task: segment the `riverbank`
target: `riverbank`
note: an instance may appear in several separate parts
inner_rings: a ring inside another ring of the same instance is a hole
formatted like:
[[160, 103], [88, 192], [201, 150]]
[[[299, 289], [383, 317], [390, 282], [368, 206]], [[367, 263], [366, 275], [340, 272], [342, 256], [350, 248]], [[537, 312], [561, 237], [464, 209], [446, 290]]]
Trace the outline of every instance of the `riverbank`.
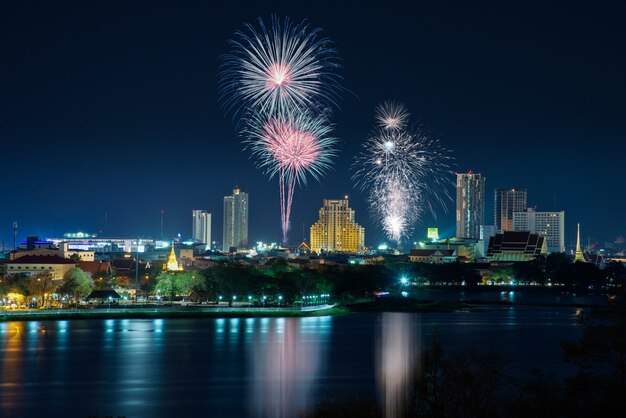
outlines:
[[427, 301], [413, 299], [384, 297], [369, 301], [346, 305], [346, 308], [351, 312], [415, 312], [419, 313], [434, 312], [455, 312], [464, 311], [469, 312], [479, 309], [469, 303], [454, 301], [435, 301], [431, 300]]
[[347, 308], [333, 306], [328, 308], [312, 311], [304, 311], [299, 309], [279, 308], [211, 308], [175, 307], [125, 308], [68, 310], [37, 310], [0, 312], [0, 322], [20, 321], [98, 319], [146, 319], [169, 318], [246, 318], [279, 317], [312, 317], [344, 314], [348, 312]]

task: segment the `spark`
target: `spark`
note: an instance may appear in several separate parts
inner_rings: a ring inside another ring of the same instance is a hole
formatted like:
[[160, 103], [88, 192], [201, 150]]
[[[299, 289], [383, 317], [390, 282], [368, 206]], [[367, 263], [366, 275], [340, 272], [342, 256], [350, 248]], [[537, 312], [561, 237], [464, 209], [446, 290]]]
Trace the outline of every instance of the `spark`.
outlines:
[[336, 53], [329, 39], [321, 36], [321, 28], [311, 28], [307, 22], [295, 23], [288, 18], [282, 21], [274, 15], [268, 25], [259, 17], [257, 26], [246, 24], [243, 30], [237, 31], [231, 43], [233, 48], [231, 53], [224, 56], [220, 76], [221, 98], [227, 110], [242, 118], [251, 112], [280, 113], [298, 108], [314, 109], [321, 112], [337, 105], [340, 78], [336, 71], [340, 66]]
[[379, 127], [386, 130], [401, 130], [405, 128], [407, 124], [410, 115], [403, 104], [392, 101], [386, 101], [376, 107], [376, 122]]
[[[377, 123], [378, 127], [366, 141], [354, 164], [355, 172], [353, 177], [359, 188], [368, 194], [368, 202], [373, 216], [379, 221], [384, 232], [389, 239], [399, 243], [408, 237], [414, 225], [426, 209], [434, 214], [435, 205], [439, 204], [445, 208], [445, 204], [450, 197], [447, 187], [451, 183], [450, 168], [452, 158], [447, 150], [441, 147], [438, 141], [427, 136], [419, 126], [410, 130], [397, 127], [406, 125], [408, 114], [403, 105], [390, 102], [386, 102], [378, 108]], [[380, 122], [381, 109], [386, 109], [390, 115], [390, 109], [395, 109], [397, 115], [402, 115], [402, 123], [394, 127]]]
[[330, 168], [331, 162], [336, 153], [334, 146], [336, 140], [331, 135], [332, 127], [323, 116], [312, 117], [302, 110], [291, 114], [274, 115], [269, 117], [259, 116], [255, 122], [249, 122], [250, 128], [245, 132], [248, 138], [246, 142], [259, 166], [271, 177], [278, 176], [279, 180], [281, 207], [281, 226], [283, 234], [283, 241], [287, 240], [293, 196], [296, 184], [306, 184], [307, 176], [318, 179]]

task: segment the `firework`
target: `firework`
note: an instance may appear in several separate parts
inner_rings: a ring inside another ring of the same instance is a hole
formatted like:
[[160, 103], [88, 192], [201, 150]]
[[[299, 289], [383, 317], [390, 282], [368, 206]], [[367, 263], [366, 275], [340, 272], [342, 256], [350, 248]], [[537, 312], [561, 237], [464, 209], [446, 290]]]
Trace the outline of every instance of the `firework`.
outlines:
[[[408, 114], [401, 104], [387, 103], [377, 108], [377, 121], [378, 127], [365, 143], [362, 151], [355, 161], [356, 172], [354, 178], [360, 188], [368, 193], [368, 201], [372, 213], [381, 223], [382, 228], [389, 239], [399, 243], [407, 237], [415, 223], [427, 208], [434, 214], [435, 205], [441, 204], [445, 209], [445, 202], [450, 198], [447, 188], [450, 182], [449, 165], [451, 158], [447, 150], [441, 147], [438, 141], [429, 137], [418, 127], [411, 130], [405, 130]], [[389, 123], [389, 119], [393, 119], [393, 124]]]
[[271, 177], [277, 176], [279, 180], [283, 242], [286, 242], [294, 191], [296, 184], [305, 184], [308, 176], [318, 179], [330, 166], [330, 161], [334, 154], [333, 145], [335, 141], [330, 135], [331, 129], [328, 117], [331, 108], [337, 104], [339, 88], [338, 59], [329, 39], [321, 36], [321, 29], [309, 27], [306, 21], [295, 23], [287, 18], [282, 21], [273, 16], [268, 27], [260, 17], [257, 26], [247, 24], [242, 31], [236, 32], [232, 52], [225, 56], [220, 75], [222, 100], [227, 111], [232, 112], [239, 121], [246, 144], [262, 169]]
[[300, 108], [313, 109], [322, 111], [337, 104], [339, 89], [339, 77], [336, 72], [339, 66], [335, 51], [329, 39], [321, 36], [320, 28], [311, 28], [306, 21], [296, 24], [287, 18], [283, 21], [273, 16], [269, 27], [259, 18], [257, 27], [246, 23], [244, 30], [236, 32], [236, 39], [232, 40], [233, 51], [224, 57], [221, 74], [221, 96], [226, 109], [243, 118], [250, 112], [284, 113]]
[[376, 107], [376, 122], [379, 127], [386, 130], [401, 130], [405, 129], [410, 115], [403, 104], [391, 101], [386, 101]]
[[267, 116], [259, 116], [247, 123], [248, 128], [244, 132], [248, 138], [246, 142], [258, 164], [270, 177], [278, 176], [279, 180], [281, 207], [281, 224], [283, 236], [283, 242], [287, 240], [293, 195], [296, 184], [306, 184], [307, 176], [317, 179], [330, 168], [330, 163], [335, 154], [334, 146], [335, 140], [331, 135], [332, 129], [326, 118], [321, 116], [312, 117], [302, 109], [293, 113], [284, 113]]

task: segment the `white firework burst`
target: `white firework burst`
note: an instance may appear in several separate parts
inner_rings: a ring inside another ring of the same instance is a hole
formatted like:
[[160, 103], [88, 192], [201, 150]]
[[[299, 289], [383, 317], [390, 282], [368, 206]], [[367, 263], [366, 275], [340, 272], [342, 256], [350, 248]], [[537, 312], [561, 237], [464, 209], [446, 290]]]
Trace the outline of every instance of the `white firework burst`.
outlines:
[[339, 67], [338, 58], [330, 40], [321, 36], [321, 29], [310, 27], [306, 21], [294, 23], [286, 17], [282, 22], [278, 17], [273, 16], [268, 27], [260, 17], [256, 27], [247, 23], [243, 30], [236, 32], [235, 37], [231, 42], [233, 49], [231, 53], [224, 56], [220, 78], [222, 100], [227, 110], [234, 112], [236, 116], [244, 116], [250, 111], [259, 112], [280, 113], [301, 108], [313, 109], [323, 111], [337, 104], [340, 78], [336, 72]]
[[402, 130], [406, 128], [409, 116], [410, 116], [405, 106], [401, 103], [390, 101], [386, 101], [376, 107], [376, 122], [379, 127], [386, 130]]

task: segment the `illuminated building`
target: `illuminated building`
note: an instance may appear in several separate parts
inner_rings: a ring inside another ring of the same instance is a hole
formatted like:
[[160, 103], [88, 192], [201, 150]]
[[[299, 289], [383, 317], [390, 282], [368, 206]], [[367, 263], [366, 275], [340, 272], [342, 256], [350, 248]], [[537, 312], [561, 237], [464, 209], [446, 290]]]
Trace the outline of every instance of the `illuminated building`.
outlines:
[[246, 249], [248, 244], [248, 193], [241, 192], [239, 188], [235, 188], [232, 195], [224, 197], [223, 233], [223, 239], [222, 243], [224, 252], [230, 252], [230, 248]]
[[206, 211], [193, 209], [192, 212], [192, 239], [196, 241], [207, 245], [207, 248], [210, 248], [211, 244], [211, 213]]
[[179, 265], [178, 261], [175, 254], [174, 247], [174, 243], [172, 243], [170, 255], [169, 256], [167, 262], [165, 266], [167, 271], [182, 271], [183, 269], [182, 265]]
[[580, 225], [578, 222], [577, 227], [577, 238], [575, 256], [574, 262], [584, 262], [588, 261], [585, 258], [580, 245]]
[[356, 253], [364, 251], [364, 228], [355, 222], [355, 214], [354, 210], [349, 208], [347, 195], [346, 198], [337, 200], [324, 199], [323, 206], [319, 212], [319, 219], [310, 229], [310, 247], [313, 252], [349, 252]]
[[546, 238], [547, 250], [550, 253], [565, 252], [564, 231], [564, 211], [556, 212], [541, 212], [530, 208], [522, 212], [515, 212], [513, 216], [513, 231], [528, 231], [532, 233], [540, 234]]
[[513, 231], [513, 216], [514, 212], [524, 212], [527, 208], [527, 193], [526, 189], [495, 189], [494, 212], [494, 223], [496, 227], [496, 232], [501, 233], [505, 231]]
[[74, 261], [55, 255], [27, 255], [5, 263], [5, 274], [25, 274], [31, 276], [42, 274], [49, 275], [52, 280], [59, 281], [63, 279], [67, 271], [77, 266], [78, 262]]
[[480, 228], [484, 223], [484, 217], [485, 197], [484, 192], [486, 179], [479, 173], [474, 173], [470, 172], [457, 174], [456, 197], [456, 237], [461, 238], [467, 238], [480, 239]]

